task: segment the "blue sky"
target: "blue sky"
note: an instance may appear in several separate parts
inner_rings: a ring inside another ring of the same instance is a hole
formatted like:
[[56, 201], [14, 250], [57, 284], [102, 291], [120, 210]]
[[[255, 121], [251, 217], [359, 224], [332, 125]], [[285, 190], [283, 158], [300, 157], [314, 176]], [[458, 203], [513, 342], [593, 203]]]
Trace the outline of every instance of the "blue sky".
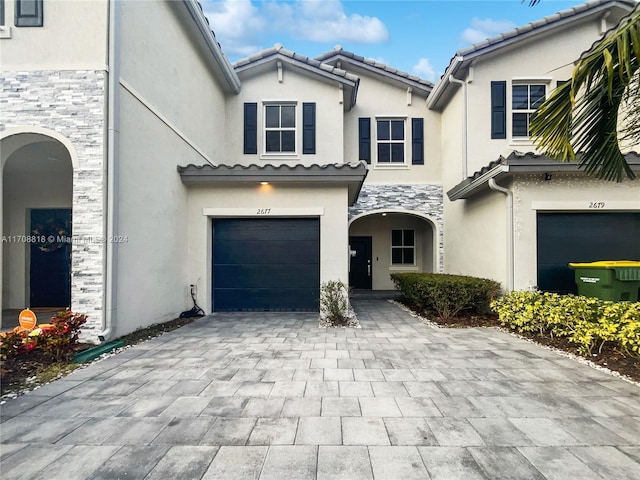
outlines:
[[312, 57], [332, 49], [339, 44], [345, 49], [432, 81], [437, 80], [456, 51], [483, 39], [584, 2], [580, 0], [543, 0], [534, 7], [516, 0], [398, 0], [296, 0], [292, 1], [224, 0], [200, 0], [220, 44], [232, 62], [278, 43], [295, 52]]

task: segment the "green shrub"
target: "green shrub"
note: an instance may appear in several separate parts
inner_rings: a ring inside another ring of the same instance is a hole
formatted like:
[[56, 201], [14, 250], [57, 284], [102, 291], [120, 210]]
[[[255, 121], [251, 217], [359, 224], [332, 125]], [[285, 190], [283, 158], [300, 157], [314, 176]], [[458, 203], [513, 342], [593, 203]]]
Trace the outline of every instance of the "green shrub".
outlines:
[[599, 352], [607, 342], [616, 344], [630, 355], [640, 355], [640, 303], [616, 302], [604, 301], [597, 298], [541, 292], [513, 291], [492, 302], [491, 308], [498, 313], [501, 324], [520, 332], [536, 332], [540, 334], [566, 338], [577, 346], [580, 353], [591, 354], [597, 346]]
[[498, 293], [500, 289], [500, 284], [492, 280], [465, 276], [427, 273], [393, 273], [391, 278], [397, 288], [411, 304], [423, 311], [436, 314], [440, 318], [447, 319], [455, 316], [461, 311], [466, 310], [477, 313], [487, 310], [491, 301]]
[[349, 301], [348, 290], [344, 283], [340, 281], [329, 281], [321, 284], [320, 299], [320, 312], [323, 317], [335, 325], [347, 325], [349, 318]]
[[70, 359], [76, 351], [81, 327], [87, 321], [87, 316], [82, 314], [72, 312], [68, 309], [58, 312], [51, 320], [49, 324], [40, 324], [32, 329], [25, 329], [17, 326], [13, 331], [0, 334], [0, 359], [5, 360], [37, 349], [47, 354], [55, 361], [65, 361]]

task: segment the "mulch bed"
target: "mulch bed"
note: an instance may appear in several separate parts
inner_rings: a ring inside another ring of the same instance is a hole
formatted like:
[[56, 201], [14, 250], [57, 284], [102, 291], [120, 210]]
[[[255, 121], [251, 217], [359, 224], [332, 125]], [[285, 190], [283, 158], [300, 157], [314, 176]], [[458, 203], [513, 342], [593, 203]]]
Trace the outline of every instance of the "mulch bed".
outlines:
[[[68, 362], [56, 362], [49, 356], [43, 352], [36, 349], [30, 352], [14, 357], [2, 362], [0, 366], [0, 396], [12, 393], [21, 393], [66, 375], [81, 365]], [[133, 345], [155, 337], [176, 329], [193, 322], [196, 318], [179, 318], [168, 322], [152, 325], [146, 328], [138, 330], [117, 339], [123, 342], [127, 346]], [[76, 353], [95, 346], [91, 344], [79, 344]]]
[[[635, 381], [640, 383], [640, 358], [632, 357], [617, 349], [615, 345], [605, 344], [601, 352], [591, 355], [582, 355], [578, 352], [577, 347], [565, 338], [553, 338], [535, 333], [518, 333], [517, 334], [534, 342], [564, 351], [586, 359], [598, 365], [626, 376]], [[493, 313], [485, 314], [473, 314], [462, 312], [456, 317], [449, 319], [440, 319], [433, 315], [423, 312], [419, 312], [409, 304], [403, 302], [405, 306], [430, 321], [443, 327], [450, 328], [495, 327], [507, 328], [502, 326], [497, 315]]]

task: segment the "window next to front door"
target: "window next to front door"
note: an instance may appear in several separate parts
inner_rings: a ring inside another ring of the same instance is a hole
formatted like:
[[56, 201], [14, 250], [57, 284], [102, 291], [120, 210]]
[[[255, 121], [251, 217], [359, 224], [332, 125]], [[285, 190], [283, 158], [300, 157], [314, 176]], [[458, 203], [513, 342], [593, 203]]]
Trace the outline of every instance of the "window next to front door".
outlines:
[[412, 229], [392, 229], [391, 236], [391, 260], [392, 265], [415, 265], [415, 231]]

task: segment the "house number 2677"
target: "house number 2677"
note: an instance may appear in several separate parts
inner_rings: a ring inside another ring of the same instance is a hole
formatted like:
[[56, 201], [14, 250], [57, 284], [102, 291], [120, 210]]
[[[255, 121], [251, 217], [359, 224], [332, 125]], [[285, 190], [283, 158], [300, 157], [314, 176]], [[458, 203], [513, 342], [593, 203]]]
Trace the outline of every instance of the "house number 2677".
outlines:
[[260, 215], [266, 215], [270, 213], [271, 209], [269, 208], [266, 208], [262, 209], [257, 209], [257, 214]]

